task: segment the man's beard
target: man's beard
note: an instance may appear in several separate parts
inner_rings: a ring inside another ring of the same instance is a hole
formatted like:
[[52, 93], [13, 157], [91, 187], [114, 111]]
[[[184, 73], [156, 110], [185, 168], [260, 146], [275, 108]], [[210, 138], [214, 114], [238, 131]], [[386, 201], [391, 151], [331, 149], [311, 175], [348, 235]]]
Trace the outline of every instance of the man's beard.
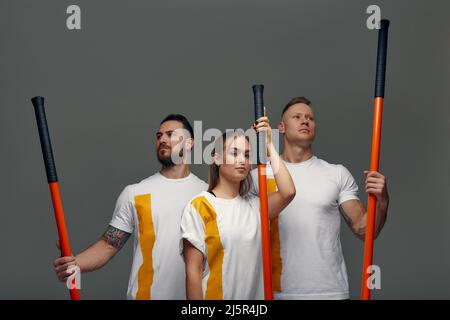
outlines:
[[[172, 153], [167, 157], [161, 157], [158, 151], [157, 154], [157, 158], [161, 165], [166, 168], [169, 167], [176, 165], [173, 161], [172, 158]], [[177, 160], [182, 158], [183, 156], [183, 150], [180, 150], [179, 154], [179, 158]]]
[[159, 153], [157, 157], [157, 158], [160, 163], [163, 167], [171, 167], [175, 165], [170, 156], [168, 157], [164, 157], [164, 158], [159, 156]]

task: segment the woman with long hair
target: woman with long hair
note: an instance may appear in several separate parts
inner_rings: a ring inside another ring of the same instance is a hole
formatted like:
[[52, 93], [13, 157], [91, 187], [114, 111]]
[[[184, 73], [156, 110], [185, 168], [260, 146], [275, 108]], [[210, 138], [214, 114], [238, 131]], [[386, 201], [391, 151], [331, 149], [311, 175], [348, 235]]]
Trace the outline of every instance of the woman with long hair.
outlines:
[[[186, 276], [186, 291], [187, 299], [226, 299], [264, 299], [261, 242], [260, 212], [259, 197], [252, 193], [252, 179], [249, 173], [251, 168], [249, 139], [242, 132], [227, 132], [217, 139], [212, 152], [213, 162], [210, 166], [209, 179], [209, 188], [192, 199], [186, 206], [183, 213], [181, 225], [182, 240], [181, 247], [185, 260]], [[274, 218], [284, 209], [295, 196], [295, 186], [285, 165], [280, 159], [278, 154], [272, 143], [269, 121], [267, 117], [262, 117], [252, 126], [257, 132], [266, 131], [267, 153], [273, 170], [278, 190], [268, 196], [269, 217]]]

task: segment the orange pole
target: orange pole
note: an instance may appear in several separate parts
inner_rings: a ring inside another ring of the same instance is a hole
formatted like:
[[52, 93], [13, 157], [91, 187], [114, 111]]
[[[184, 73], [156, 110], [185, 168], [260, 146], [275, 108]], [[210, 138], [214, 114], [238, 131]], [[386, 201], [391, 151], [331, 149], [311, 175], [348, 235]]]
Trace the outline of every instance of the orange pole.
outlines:
[[[270, 238], [269, 221], [268, 204], [267, 185], [266, 166], [268, 161], [267, 156], [266, 132], [258, 132], [257, 137], [257, 153], [258, 175], [258, 180], [260, 204], [261, 236], [263, 272], [264, 286], [264, 296], [266, 300], [273, 300], [272, 279], [272, 274], [270, 248]], [[254, 101], [255, 121], [264, 116], [264, 101], [263, 97], [264, 85], [253, 85]]]
[[[365, 241], [364, 246], [363, 275], [361, 295], [362, 300], [370, 300], [370, 289], [367, 282], [370, 274], [369, 275], [368, 269], [372, 264], [374, 240], [375, 225], [376, 197], [369, 193], [368, 199]], [[370, 166], [370, 171], [378, 171], [379, 167], [380, 146], [381, 138], [382, 117], [383, 105], [383, 98], [377, 97], [375, 99], [373, 121], [372, 144]]]
[[[49, 184], [54, 212], [57, 228], [58, 233], [60, 241], [61, 251], [62, 256], [72, 256], [72, 252], [71, 252], [67, 230], [64, 215], [60, 193], [58, 182], [51, 182]], [[79, 300], [80, 296], [79, 291], [76, 286], [75, 277], [72, 281], [72, 285], [73, 289], [70, 289], [70, 295], [72, 300]]]
[[[384, 19], [380, 21], [380, 27], [378, 35], [378, 42], [375, 87], [374, 113], [373, 113], [372, 136], [371, 155], [370, 164], [370, 171], [379, 171], [379, 166], [380, 150], [382, 121], [383, 107], [385, 88], [385, 78], [387, 54], [388, 31], [390, 22]], [[361, 289], [361, 300], [369, 300], [371, 292], [368, 281], [370, 276], [369, 269], [372, 265], [373, 258], [373, 254], [376, 213], [376, 197], [370, 193], [368, 197], [366, 224], [366, 228], [364, 248], [363, 269]]]
[[266, 300], [273, 300], [272, 279], [271, 261], [270, 246], [270, 236], [269, 223], [268, 206], [267, 183], [266, 168], [266, 164], [258, 164], [258, 184], [259, 188], [261, 225], [262, 243], [262, 258], [263, 264], [264, 284], [264, 295]]
[[[37, 96], [31, 99], [34, 107], [38, 130], [40, 139], [43, 158], [50, 190], [59, 239], [60, 239], [61, 251], [62, 256], [72, 256], [66, 226], [59, 187], [56, 169], [48, 127], [45, 113], [44, 102], [44, 97]], [[70, 295], [72, 300], [80, 300], [79, 290], [77, 289], [75, 277], [74, 277], [71, 284]]]

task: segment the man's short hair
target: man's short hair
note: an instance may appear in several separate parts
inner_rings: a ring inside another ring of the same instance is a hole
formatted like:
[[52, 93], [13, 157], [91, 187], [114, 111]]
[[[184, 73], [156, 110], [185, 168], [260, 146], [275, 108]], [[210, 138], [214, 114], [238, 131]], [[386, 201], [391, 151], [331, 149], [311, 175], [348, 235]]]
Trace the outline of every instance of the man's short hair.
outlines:
[[192, 127], [190, 123], [185, 116], [184, 116], [180, 114], [170, 114], [164, 118], [161, 122], [160, 125], [168, 121], [177, 121], [183, 124], [183, 128], [187, 130], [190, 134], [192, 139], [193, 137], [194, 139], [194, 132]]
[[310, 100], [303, 96], [299, 97], [295, 97], [290, 100], [283, 109], [281, 116], [283, 117], [284, 113], [292, 106], [296, 104], [302, 103], [307, 105], [311, 107], [311, 103], [312, 104]]

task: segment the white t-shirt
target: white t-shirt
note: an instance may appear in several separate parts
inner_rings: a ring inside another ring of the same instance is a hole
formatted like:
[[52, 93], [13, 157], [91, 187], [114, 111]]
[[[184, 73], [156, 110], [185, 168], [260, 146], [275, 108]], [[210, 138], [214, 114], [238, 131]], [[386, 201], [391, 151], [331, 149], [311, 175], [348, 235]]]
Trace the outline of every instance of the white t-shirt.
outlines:
[[259, 203], [259, 198], [253, 195], [249, 195], [245, 197], [238, 196], [233, 199], [218, 198], [206, 191], [196, 196], [187, 204], [182, 216], [180, 250], [182, 255], [184, 238], [204, 254], [203, 266], [202, 289], [204, 299], [213, 300], [233, 300], [238, 299], [249, 300], [264, 299], [263, 284]]
[[[340, 241], [340, 218], [339, 205], [346, 201], [353, 199], [358, 199], [358, 186], [350, 173], [344, 166], [331, 164], [314, 156], [308, 160], [300, 163], [285, 163], [292, 177], [296, 187], [296, 195], [292, 202], [282, 211], [278, 218], [271, 220], [271, 247], [273, 286], [276, 299], [349, 299], [349, 293], [347, 272]], [[276, 185], [271, 168], [267, 166], [268, 192], [276, 191]], [[254, 182], [254, 188], [258, 191], [258, 177], [256, 169], [251, 171]]]
[[127, 186], [119, 196], [110, 225], [125, 232], [134, 233], [133, 262], [128, 286], [127, 299], [185, 299], [185, 276], [184, 261], [179, 255], [180, 222], [183, 209], [188, 201], [196, 194], [207, 189], [208, 185], [192, 173], [187, 177], [179, 179], [170, 179], [165, 177], [158, 172], [136, 184]]

